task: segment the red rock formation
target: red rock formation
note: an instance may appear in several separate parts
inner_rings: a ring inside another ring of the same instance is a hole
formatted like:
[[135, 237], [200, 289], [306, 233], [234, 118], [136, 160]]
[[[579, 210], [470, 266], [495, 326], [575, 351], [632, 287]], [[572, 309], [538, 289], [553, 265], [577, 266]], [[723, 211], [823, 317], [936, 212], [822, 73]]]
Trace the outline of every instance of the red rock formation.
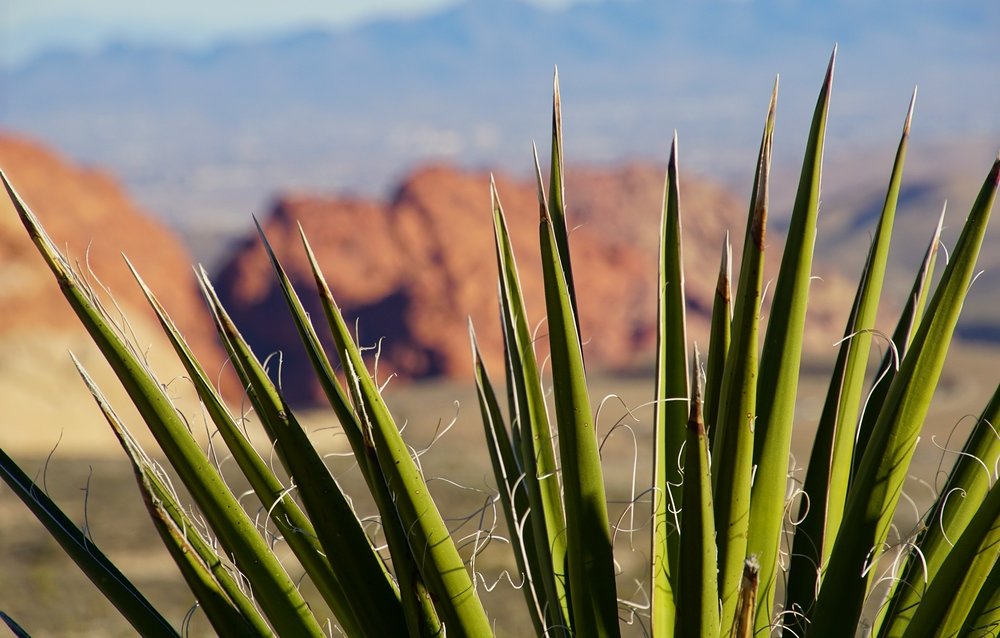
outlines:
[[[153, 316], [121, 256], [128, 256], [160, 299], [211, 372], [219, 371], [223, 356], [215, 338], [213, 326], [193, 280], [190, 258], [178, 237], [161, 224], [141, 213], [111, 177], [97, 170], [76, 166], [37, 144], [8, 134], [0, 134], [0, 164], [15, 188], [40, 219], [54, 241], [93, 274], [110, 291], [130, 321], [153, 323]], [[4, 191], [0, 200], [0, 319], [0, 341], [21, 338], [33, 334], [83, 330], [30, 240]], [[157, 347], [169, 353], [169, 346], [164, 342]], [[50, 362], [38, 361], [42, 368]]]
[[[304, 227], [339, 304], [359, 329], [362, 344], [373, 345], [382, 337], [379, 367], [381, 379], [391, 370], [405, 377], [447, 376], [470, 379], [471, 362], [466, 320], [471, 315], [489, 365], [499, 374], [501, 350], [496, 295], [496, 271], [487, 174], [434, 166], [417, 171], [407, 179], [387, 205], [334, 198], [291, 196], [280, 199], [263, 227], [322, 333], [327, 331], [298, 235], [297, 221]], [[594, 368], [624, 368], [653, 361], [657, 240], [662, 204], [663, 170], [640, 164], [617, 169], [570, 169], [567, 176], [568, 216], [587, 361]], [[239, 248], [219, 276], [216, 287], [259, 356], [281, 350], [283, 387], [290, 399], [308, 402], [319, 395], [291, 323], [285, 319], [284, 304], [256, 237]], [[690, 338], [705, 343], [722, 242], [727, 228], [741, 241], [747, 205], [713, 184], [684, 176], [681, 187]], [[497, 183], [518, 261], [530, 321], [538, 322], [545, 316], [538, 252], [538, 208], [534, 183], [498, 176]], [[836, 306], [820, 300], [818, 313]], [[827, 331], [819, 342], [828, 345], [833, 339]], [[544, 355], [544, 339], [539, 340], [539, 352]]]

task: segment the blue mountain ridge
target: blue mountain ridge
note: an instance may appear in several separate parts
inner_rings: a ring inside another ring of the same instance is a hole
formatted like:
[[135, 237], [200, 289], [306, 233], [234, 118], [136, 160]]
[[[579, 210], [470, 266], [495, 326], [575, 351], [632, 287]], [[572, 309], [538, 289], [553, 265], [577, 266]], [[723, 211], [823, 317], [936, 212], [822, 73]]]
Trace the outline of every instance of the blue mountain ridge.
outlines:
[[[82, 161], [102, 165], [119, 176], [142, 206], [193, 236], [212, 232], [231, 237], [279, 190], [350, 191], [382, 196], [413, 166], [430, 160], [528, 173], [532, 138], [547, 152], [552, 66], [559, 64], [569, 163], [611, 163], [629, 159], [663, 162], [674, 130], [680, 131], [681, 165], [744, 192], [749, 184], [768, 97], [776, 74], [781, 74], [775, 158], [775, 223], [788, 211], [797, 168], [816, 95], [833, 45], [839, 44], [829, 131], [825, 210], [863, 217], [882, 202], [885, 178], [913, 86], [920, 84], [910, 165], [925, 203], [919, 212], [929, 231], [945, 194], [960, 208], [968, 205], [946, 185], [953, 176], [986, 167], [1000, 143], [1000, 70], [1000, 3], [982, 0], [905, 0], [809, 2], [802, 0], [608, 0], [548, 8], [507, 0], [472, 0], [410, 19], [378, 20], [347, 29], [306, 28], [192, 49], [138, 41], [114, 43], [94, 53], [51, 52], [0, 73], [0, 127], [36, 137]], [[827, 223], [859, 247], [865, 245], [863, 223], [848, 220]]]

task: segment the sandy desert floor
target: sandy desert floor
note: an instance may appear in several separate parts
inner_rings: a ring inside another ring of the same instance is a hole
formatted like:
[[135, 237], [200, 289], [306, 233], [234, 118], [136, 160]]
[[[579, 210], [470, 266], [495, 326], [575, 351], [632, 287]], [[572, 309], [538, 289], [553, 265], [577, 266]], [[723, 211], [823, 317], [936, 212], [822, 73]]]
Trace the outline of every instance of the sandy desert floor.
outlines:
[[[73, 519], [87, 526], [93, 539], [178, 628], [186, 622], [194, 603], [147, 519], [130, 470], [96, 409], [79, 409], [36, 425], [20, 426], [15, 436], [9, 423], [32, 424], [31, 414], [5, 414], [5, 430], [0, 430], [0, 445], [40, 482]], [[134, 634], [5, 485], [0, 490], [0, 608], [37, 636], [122, 636]], [[492, 527], [496, 515], [499, 535], [506, 535], [501, 515], [488, 506], [494, 487], [472, 386], [452, 383], [391, 385], [386, 396], [400, 423], [407, 423], [404, 435], [413, 448], [423, 449], [434, 439], [436, 429], [456, 422], [421, 458], [426, 476], [447, 479], [432, 481], [431, 487], [468, 551], [477, 529]], [[616, 556], [621, 568], [619, 597], [643, 603], [643, 566], [646, 562], [648, 502], [640, 497], [634, 510], [627, 506], [646, 486], [650, 472], [651, 410], [644, 405], [652, 388], [647, 375], [592, 378], [594, 402], [614, 392], [621, 398], [609, 398], [599, 416], [599, 435], [608, 435], [602, 451], [613, 521], [621, 517], [621, 531], [616, 536]], [[908, 529], [931, 497], [933, 486], [940, 486], [956, 450], [996, 385], [1000, 348], [959, 344], [946, 368], [916, 455], [906, 493], [914, 503], [901, 506], [900, 530]], [[499, 635], [516, 636], [530, 633], [521, 595], [502, 575], [511, 562], [508, 545], [495, 539], [477, 559], [476, 570], [483, 575], [479, 585]], [[363, 515], [373, 511], [349, 458], [336, 455], [346, 447], [328, 413], [316, 410], [303, 416], [315, 440], [329, 454], [329, 464]], [[799, 467], [804, 463], [825, 391], [827, 362], [806, 362], [792, 450]], [[207, 635], [211, 632], [201, 613], [190, 614], [190, 635]], [[232, 463], [223, 466], [235, 489], [240, 487]], [[644, 635], [640, 622], [626, 628], [628, 635]], [[61, 431], [71, 428], [73, 433], [56, 446]], [[289, 572], [298, 575], [294, 559], [288, 557]], [[303, 581], [302, 589], [311, 595], [309, 582]], [[622, 406], [631, 407], [632, 420]]]

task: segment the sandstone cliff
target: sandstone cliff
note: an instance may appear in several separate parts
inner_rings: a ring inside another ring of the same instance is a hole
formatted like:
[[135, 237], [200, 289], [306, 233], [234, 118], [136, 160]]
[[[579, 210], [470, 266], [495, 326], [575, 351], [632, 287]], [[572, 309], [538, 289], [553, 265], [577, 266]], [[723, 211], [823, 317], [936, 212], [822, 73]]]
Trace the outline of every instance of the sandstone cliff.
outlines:
[[[408, 379], [441, 375], [471, 379], [471, 361], [466, 319], [472, 317], [488, 363], [499, 376], [501, 356], [496, 295], [496, 275], [487, 174], [431, 165], [410, 174], [387, 204], [344, 198], [292, 195], [280, 198], [262, 225], [322, 333], [326, 330], [296, 226], [302, 223], [340, 306], [358, 329], [363, 346], [380, 345], [379, 378], [391, 372]], [[568, 170], [567, 185], [571, 242], [588, 364], [594, 369], [624, 369], [653, 362], [656, 259], [663, 184], [663, 169], [645, 165], [631, 165], [615, 169], [577, 168]], [[294, 401], [311, 401], [320, 396], [257, 237], [250, 237], [239, 247], [218, 276], [217, 289], [259, 356], [281, 351], [281, 379], [287, 395]], [[690, 339], [705, 344], [722, 243], [727, 229], [732, 229], [738, 258], [747, 205], [714, 184], [682, 176], [681, 189]], [[544, 317], [544, 300], [539, 271], [536, 191], [533, 183], [497, 175], [497, 185], [508, 219], [531, 323]], [[835, 276], [813, 286], [824, 294], [813, 294], [811, 346], [830, 347], [853, 291]], [[769, 241], [772, 255], [769, 270], [775, 273], [780, 242]], [[544, 336], [545, 324], [538, 324], [538, 335]]]
[[[80, 167], [33, 142], [7, 134], [0, 134], [0, 166], [58, 244], [113, 295], [135, 336], [165, 384], [183, 373], [123, 260], [122, 252], [130, 258], [161, 300], [212, 374], [217, 374], [222, 366], [221, 349], [217, 346], [211, 321], [194, 283], [190, 257], [177, 237], [161, 224], [142, 214], [110, 176], [97, 170]], [[115, 441], [75, 372], [67, 351], [76, 353], [115, 400], [115, 408], [123, 409], [127, 404], [118, 390], [118, 385], [59, 290], [58, 285], [36, 251], [4, 191], [0, 201], [0, 400], [11, 418], [2, 431], [2, 443], [8, 450], [37, 444], [46, 450], [54, 445], [63, 427], [63, 446], [115, 451]], [[172, 384], [171, 391], [183, 395], [183, 382]], [[131, 418], [127, 424], [140, 432], [145, 429]], [[89, 412], [93, 419], [69, 419]], [[39, 434], [50, 427], [51, 434]]]

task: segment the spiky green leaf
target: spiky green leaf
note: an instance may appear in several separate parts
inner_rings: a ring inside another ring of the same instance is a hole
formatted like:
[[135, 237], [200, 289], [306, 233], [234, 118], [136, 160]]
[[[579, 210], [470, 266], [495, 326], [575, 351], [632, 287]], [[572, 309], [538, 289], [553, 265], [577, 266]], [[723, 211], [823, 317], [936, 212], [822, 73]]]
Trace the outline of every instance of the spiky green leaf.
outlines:
[[838, 535], [820, 591], [814, 618], [814, 636], [832, 636], [833, 625], [857, 621], [873, 575], [870, 565], [880, 557], [920, 430], [927, 413], [974, 270], [1000, 180], [1000, 158], [996, 159], [967, 219], [952, 256], [890, 389], [861, 463], [856, 482], [851, 486], [843, 526], [852, 533]]
[[746, 552], [757, 557], [759, 564], [759, 597], [756, 622], [757, 631], [769, 629], [778, 574], [778, 558], [786, 499], [790, 445], [800, 370], [801, 357], [820, 195], [822, 163], [836, 52], [834, 49], [816, 105], [809, 134], [798, 187], [782, 258], [761, 355], [757, 398], [756, 427], [753, 458], [757, 469], [752, 490]]
[[523, 436], [515, 450], [518, 455], [529, 505], [526, 515], [539, 565], [536, 577], [541, 588], [539, 592], [547, 617], [547, 624], [557, 633], [570, 622], [569, 601], [567, 594], [565, 519], [557, 465], [545, 394], [534, 349], [534, 341], [528, 320], [516, 262], [503, 208], [495, 184], [491, 181], [491, 199], [499, 281], [500, 313], [505, 345], [507, 376], [512, 388], [512, 420], [521, 433], [530, 432], [530, 436]]
[[856, 477], [857, 471], [887, 394], [900, 362], [905, 355], [916, 328], [919, 324], [926, 301], [930, 294], [936, 263], [945, 214], [943, 209], [911, 289], [878, 369], [874, 376], [875, 382], [869, 394], [858, 429], [853, 460], [852, 480]]
[[[346, 593], [357, 617], [365, 620], [367, 630], [374, 635], [404, 631], [406, 626], [398, 592], [388, 575], [347, 498], [295, 416], [238, 330], [217, 296], [206, 273], [202, 270], [199, 279], [217, 328], [264, 429], [276, 444], [277, 455], [294, 481], [306, 512], [312, 522], [317, 538]], [[366, 583], [362, 588], [355, 583]]]
[[544, 194], [541, 174], [536, 155], [535, 163], [540, 212], [539, 226], [553, 384], [564, 492], [568, 565], [573, 629], [577, 636], [615, 636], [619, 634], [613, 555], [604, 483], [577, 322], [563, 264], [570, 256], [562, 254]]
[[706, 366], [704, 412], [709, 444], [711, 446], [713, 426], [717, 420], [722, 381], [731, 339], [732, 310], [731, 299], [732, 264], [732, 249], [728, 230], [723, 245], [720, 269], [713, 303], [708, 354]]
[[944, 638], [958, 635], [975, 603], [977, 597], [1000, 555], [1000, 482], [992, 487], [947, 555], [940, 568], [922, 596], [904, 633], [902, 638]]
[[[306, 311], [299, 297], [259, 223], [255, 221], [259, 236], [273, 269], [295, 325], [320, 384], [341, 424], [368, 487], [380, 512], [382, 527], [399, 582], [408, 584], [403, 589], [389, 579], [387, 571], [382, 569], [389, 586], [394, 592], [398, 591], [407, 625], [412, 634], [434, 636], [440, 631], [440, 622], [426, 592], [426, 585], [422, 581], [395, 506], [394, 498], [379, 467], [376, 453], [366, 432], [368, 428], [352, 409], [342, 386], [335, 374]], [[362, 616], [358, 622], [365, 624]]]
[[848, 319], [814, 441], [804, 487], [808, 500], [796, 531], [788, 608], [811, 608], [823, 567], [828, 559], [842, 519], [851, 473], [859, 413], [872, 337], [884, 277], [908, 142], [915, 96], [915, 92], [906, 116], [891, 173], [889, 185], [882, 211], [866, 260]]
[[345, 631], [360, 634], [362, 625], [347, 602], [348, 595], [334, 573], [323, 551], [311, 522], [291, 497], [287, 490], [252, 446], [170, 317], [134, 267], [127, 263], [188, 374], [204, 407], [236, 462], [270, 516], [271, 520], [294, 553]]
[[222, 564], [217, 554], [202, 537], [185, 513], [149, 458], [142, 450], [116, 414], [103, 394], [75, 356], [73, 362], [129, 459], [142, 497], [156, 529], [179, 570], [217, 633], [228, 636], [271, 636], [272, 632], [253, 604]]
[[678, 602], [678, 631], [673, 635], [685, 638], [715, 638], [720, 633], [717, 550], [715, 542], [715, 530], [707, 440], [702, 414], [699, 377], [700, 358], [695, 350], [692, 391], [684, 457], [684, 507], [681, 513]]
[[654, 394], [654, 433], [653, 490], [651, 550], [652, 628], [654, 633], [664, 635], [672, 634], [676, 612], [673, 588], [678, 557], [679, 537], [674, 512], [682, 510], [682, 475], [677, 462], [686, 437], [684, 424], [688, 417], [688, 378], [684, 284], [682, 251], [677, 138], [675, 133], [672, 145], [665, 182], [661, 217], [658, 289], [656, 371]]
[[713, 498], [719, 560], [719, 588], [722, 602], [721, 627], [731, 627], [734, 621], [743, 574], [750, 503], [754, 420], [756, 407], [758, 329], [763, 277], [763, 256], [769, 197], [769, 179], [778, 85], [776, 80], [770, 102], [758, 158], [745, 235], [739, 282], [735, 303], [731, 342], [721, 387], [718, 417], [713, 436], [712, 472]]
[[189, 431], [184, 420], [142, 360], [102, 310], [92, 291], [81, 281], [2, 172], [0, 176], [29, 235], [59, 283], [63, 294], [103, 354], [159, 444], [226, 549], [254, 587], [256, 599], [277, 631], [304, 635], [321, 636], [323, 632], [295, 585]]
[[471, 578], [418, 467], [403, 440], [374, 380], [368, 372], [359, 349], [353, 340], [310, 246], [303, 233], [303, 242], [342, 366], [354, 376], [347, 383], [356, 383], [361, 405], [355, 404], [356, 412], [365, 411], [363, 416], [370, 424], [369, 432], [386, 485], [395, 496], [396, 508], [421, 575], [434, 601], [438, 614], [451, 631], [469, 635], [482, 635], [490, 633], [490, 625]]
[[994, 470], [1000, 462], [1000, 435], [997, 428], [1000, 423], [1000, 384], [989, 401], [968, 438], [934, 506], [926, 516], [924, 530], [915, 545], [920, 554], [919, 560], [912, 556], [908, 562], [895, 595], [889, 606], [884, 636], [898, 638], [910, 622], [926, 588], [935, 581], [938, 572], [951, 558], [952, 543], [962, 534], [982, 505], [990, 488]]
[[138, 632], [145, 636], [176, 638], [178, 634], [154, 607], [131, 582], [44, 492], [40, 486], [36, 485], [4, 451], [0, 448], [0, 475], [11, 489], [25, 504], [70, 557]]
[[498, 487], [500, 501], [508, 527], [512, 549], [519, 572], [524, 576], [525, 584], [522, 588], [532, 622], [537, 634], [542, 635], [545, 630], [544, 606], [545, 592], [539, 581], [540, 566], [537, 549], [529, 527], [532, 522], [528, 518], [528, 498], [524, 482], [520, 473], [511, 439], [505, 427], [496, 394], [481, 356], [472, 323], [470, 318], [469, 327], [478, 400], [482, 417], [486, 442]]

